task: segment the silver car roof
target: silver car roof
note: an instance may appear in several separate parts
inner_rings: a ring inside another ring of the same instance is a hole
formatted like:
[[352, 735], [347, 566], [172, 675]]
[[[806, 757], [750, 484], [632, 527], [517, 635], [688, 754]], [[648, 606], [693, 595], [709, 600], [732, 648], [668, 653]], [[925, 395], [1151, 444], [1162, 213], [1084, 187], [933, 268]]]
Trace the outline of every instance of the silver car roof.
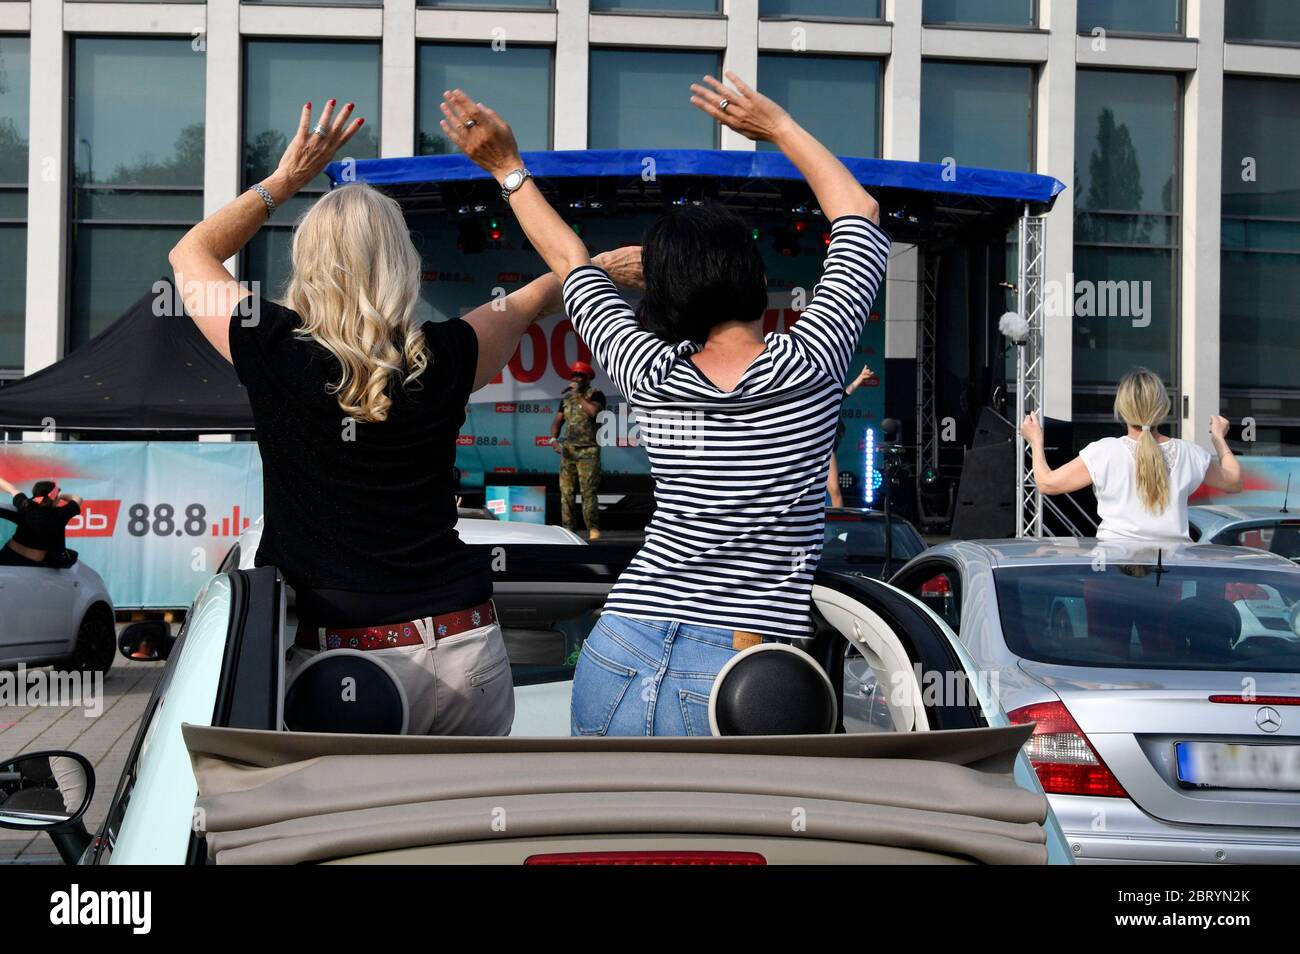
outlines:
[[1300, 519], [1300, 512], [1284, 513], [1279, 506], [1233, 506], [1217, 505], [1200, 505], [1189, 507], [1189, 516], [1207, 516], [1227, 522], [1267, 519], [1276, 517], [1283, 519]]
[[1044, 564], [1091, 564], [1101, 551], [1108, 562], [1131, 563], [1155, 562], [1160, 550], [1160, 560], [1166, 565], [1193, 566], [1231, 564], [1234, 568], [1285, 569], [1300, 572], [1300, 568], [1283, 556], [1256, 549], [1191, 542], [1131, 542], [1099, 541], [1094, 538], [1069, 538], [1045, 537], [1035, 538], [969, 541], [953, 541], [935, 546], [914, 559], [920, 560], [950, 552], [964, 560], [982, 561], [993, 567], [1012, 567]]

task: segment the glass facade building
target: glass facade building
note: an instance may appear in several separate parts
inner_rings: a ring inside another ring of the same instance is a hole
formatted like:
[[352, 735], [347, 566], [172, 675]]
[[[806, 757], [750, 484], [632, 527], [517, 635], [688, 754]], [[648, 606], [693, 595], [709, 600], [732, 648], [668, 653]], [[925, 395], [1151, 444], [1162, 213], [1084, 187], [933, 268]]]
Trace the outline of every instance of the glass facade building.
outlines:
[[[441, 90], [459, 85], [508, 117], [524, 150], [604, 148], [769, 149], [722, 130], [687, 105], [689, 83], [729, 67], [749, 76], [840, 154], [1044, 173], [1066, 183], [1048, 238], [1049, 279], [1068, 288], [1071, 313], [1047, 322], [1049, 414], [1074, 420], [1080, 440], [1109, 427], [1112, 383], [1129, 365], [1144, 364], [1165, 376], [1177, 402], [1257, 422], [1255, 452], [1300, 453], [1300, 319], [1287, 296], [1300, 272], [1300, 98], [1300, 3], [1282, 0], [1078, 0], [1069, 22], [1052, 21], [1052, 0], [764, 0], [743, 8], [716, 0], [481, 0], [177, 0], [164, 4], [126, 0], [9, 0], [0, 11], [0, 379], [32, 373], [89, 340], [167, 269], [166, 252], [185, 228], [273, 170], [304, 101], [353, 100], [368, 123], [347, 150], [352, 158], [448, 153], [438, 122]], [[947, 310], [964, 329], [946, 343], [954, 382], [979, 343], [962, 338], [1014, 300], [968, 296], [961, 276], [1005, 255], [1001, 235], [949, 257], [942, 279]], [[235, 265], [273, 296], [284, 287], [293, 221], [326, 187], [322, 178], [275, 215]], [[915, 296], [889, 294], [888, 359], [915, 358]], [[917, 264], [898, 257], [890, 278], [914, 288]], [[1203, 427], [1175, 412], [1172, 430], [1200, 438]], [[1200, 3], [1222, 4], [1222, 16], [1195, 16]], [[1221, 163], [1212, 188], [1192, 179]], [[1191, 265], [1218, 259], [1217, 277]], [[1206, 235], [1222, 240], [1206, 253]]]

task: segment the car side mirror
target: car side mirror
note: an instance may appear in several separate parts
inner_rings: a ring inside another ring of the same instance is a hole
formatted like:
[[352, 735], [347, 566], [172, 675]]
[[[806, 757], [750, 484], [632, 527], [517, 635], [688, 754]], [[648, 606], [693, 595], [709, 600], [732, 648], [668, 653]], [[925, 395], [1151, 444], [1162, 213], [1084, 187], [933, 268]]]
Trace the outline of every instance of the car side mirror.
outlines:
[[80, 820], [90, 803], [93, 795], [95, 779], [92, 765], [84, 756], [68, 751], [43, 751], [18, 756], [0, 764], [0, 827], [33, 831], [51, 831], [71, 825]]
[[123, 628], [118, 637], [119, 650], [122, 656], [133, 661], [161, 661], [167, 659], [174, 641], [172, 637], [170, 624], [160, 620], [147, 620], [133, 623]]

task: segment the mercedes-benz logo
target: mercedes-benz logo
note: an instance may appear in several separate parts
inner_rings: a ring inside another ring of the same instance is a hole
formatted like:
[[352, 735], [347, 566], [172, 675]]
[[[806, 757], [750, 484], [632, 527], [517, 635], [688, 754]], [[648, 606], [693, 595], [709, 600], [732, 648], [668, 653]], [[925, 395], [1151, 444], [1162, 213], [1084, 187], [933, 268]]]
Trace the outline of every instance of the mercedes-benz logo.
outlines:
[[1257, 710], [1256, 719], [1257, 726], [1261, 731], [1269, 733], [1275, 733], [1280, 729], [1281, 721], [1279, 712], [1274, 707], [1264, 706]]

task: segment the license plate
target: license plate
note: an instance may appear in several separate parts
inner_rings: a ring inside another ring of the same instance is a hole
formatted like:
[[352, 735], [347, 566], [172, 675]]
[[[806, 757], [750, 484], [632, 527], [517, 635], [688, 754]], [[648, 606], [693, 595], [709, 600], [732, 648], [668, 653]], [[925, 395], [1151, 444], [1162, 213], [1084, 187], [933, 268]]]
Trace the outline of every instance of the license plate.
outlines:
[[1292, 745], [1180, 742], [1176, 746], [1178, 777], [1181, 782], [1201, 787], [1300, 791], [1300, 746]]

